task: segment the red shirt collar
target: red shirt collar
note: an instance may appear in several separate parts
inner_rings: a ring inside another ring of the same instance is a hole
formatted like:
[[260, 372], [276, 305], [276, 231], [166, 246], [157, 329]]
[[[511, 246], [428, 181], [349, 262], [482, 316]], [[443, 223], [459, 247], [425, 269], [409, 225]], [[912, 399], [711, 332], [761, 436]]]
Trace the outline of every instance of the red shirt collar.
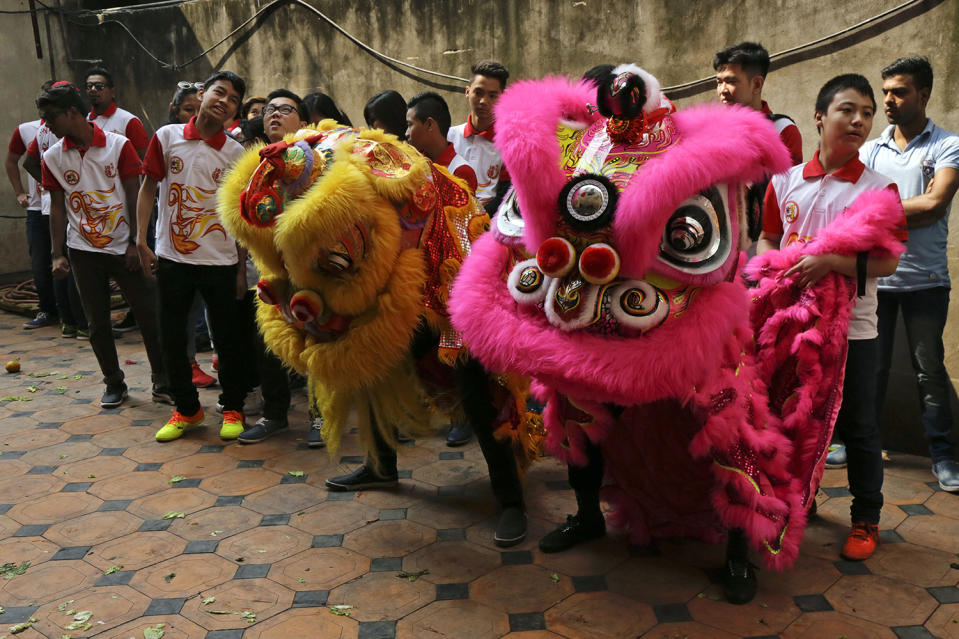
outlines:
[[451, 162], [454, 159], [456, 152], [452, 144], [453, 143], [448, 143], [445, 149], [435, 161], [435, 163], [444, 167], [448, 167]]
[[96, 113], [96, 112], [92, 107], [88, 119], [92, 121], [101, 116], [104, 117], [109, 117], [113, 115], [117, 110], [117, 105], [115, 102], [111, 102], [110, 106], [101, 114]]
[[[93, 138], [88, 148], [96, 146], [103, 147], [106, 145], [105, 133], [96, 124], [91, 122], [90, 124], [93, 128]], [[63, 139], [64, 148], [68, 150], [74, 148], [82, 148], [71, 140], [69, 136], [64, 136]]]
[[772, 115], [773, 113], [765, 100], [763, 100], [762, 103], [762, 109], [761, 107], [762, 113], [763, 113], [767, 115]]
[[226, 142], [226, 135], [224, 130], [220, 129], [215, 135], [210, 138], [202, 138], [196, 128], [195, 125], [196, 116], [193, 116], [190, 120], [184, 127], [183, 135], [185, 139], [192, 140], [202, 140], [216, 150], [220, 150]]
[[469, 114], [464, 129], [464, 137], [470, 137], [473, 135], [479, 135], [491, 142], [493, 142], [494, 132], [494, 126], [492, 125], [487, 129], [483, 131], [479, 131], [473, 127], [471, 114]]
[[[861, 176], [865, 169], [865, 166], [856, 153], [847, 163], [831, 174], [836, 177], [855, 184]], [[814, 154], [813, 159], [805, 164], [803, 170], [803, 179], [823, 177], [827, 174], [819, 160], [819, 149]]]

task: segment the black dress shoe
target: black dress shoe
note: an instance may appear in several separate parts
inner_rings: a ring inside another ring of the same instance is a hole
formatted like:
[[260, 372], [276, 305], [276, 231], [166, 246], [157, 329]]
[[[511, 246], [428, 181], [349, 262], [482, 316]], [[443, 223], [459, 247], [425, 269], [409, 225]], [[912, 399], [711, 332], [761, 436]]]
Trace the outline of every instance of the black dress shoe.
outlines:
[[753, 567], [748, 561], [737, 559], [727, 559], [721, 575], [721, 582], [724, 594], [729, 603], [740, 605], [750, 602], [754, 597], [758, 589], [757, 578]]
[[464, 445], [469, 442], [473, 434], [472, 426], [467, 422], [462, 423], [452, 423], [446, 439], [447, 446], [454, 447]]
[[247, 444], [256, 443], [263, 441], [278, 431], [287, 428], [288, 424], [286, 420], [272, 419], [262, 417], [257, 421], [255, 425], [245, 430], [237, 437], [237, 441]]
[[582, 519], [577, 515], [569, 515], [565, 523], [542, 538], [539, 543], [540, 550], [545, 553], [552, 553], [564, 551], [580, 543], [603, 537], [606, 532], [605, 522], [602, 516], [588, 520]]
[[360, 490], [370, 488], [392, 487], [398, 485], [398, 476], [395, 468], [390, 474], [380, 475], [374, 472], [371, 468], [364, 464], [351, 473], [325, 480], [325, 484], [328, 490], [338, 492]]
[[527, 519], [525, 514], [521, 508], [515, 507], [509, 507], [504, 509], [500, 516], [494, 535], [494, 543], [500, 547], [509, 547], [520, 543], [525, 539], [527, 531]]
[[104, 393], [100, 401], [101, 408], [115, 408], [121, 405], [124, 399], [128, 396], [127, 387], [125, 383], [122, 382], [114, 384], [108, 384]]

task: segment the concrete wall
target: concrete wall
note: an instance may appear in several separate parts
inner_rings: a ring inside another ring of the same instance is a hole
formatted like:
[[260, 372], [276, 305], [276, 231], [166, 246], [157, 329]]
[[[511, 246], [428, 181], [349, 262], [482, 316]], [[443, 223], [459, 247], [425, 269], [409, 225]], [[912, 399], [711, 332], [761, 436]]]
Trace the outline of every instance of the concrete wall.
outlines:
[[[762, 41], [773, 54], [838, 32], [887, 11], [892, 4], [879, 0], [850, 0], [841, 4], [807, 0], [730, 0], [710, 4], [691, 0], [353, 0], [312, 0], [312, 5], [369, 46], [401, 61], [456, 76], [466, 76], [471, 61], [489, 57], [505, 62], [515, 78], [561, 73], [577, 75], [597, 63], [635, 61], [659, 77], [666, 87], [710, 76], [712, 54], [727, 44], [746, 39]], [[149, 129], [162, 123], [176, 80], [202, 80], [212, 69], [231, 68], [247, 78], [252, 96], [283, 85], [302, 94], [319, 89], [331, 94], [357, 125], [367, 97], [391, 87], [408, 97], [427, 88], [439, 88], [449, 98], [455, 122], [466, 116], [461, 83], [416, 72], [401, 72], [381, 63], [300, 5], [284, 5], [264, 15], [204, 57], [181, 69], [163, 68], [143, 52], [113, 20], [122, 21], [158, 59], [181, 64], [211, 46], [268, 2], [240, 0], [200, 0], [175, 7], [103, 14], [101, 24], [93, 17], [75, 16], [62, 37], [55, 28], [51, 34], [62, 60], [56, 67], [58, 77], [77, 78], [90, 59], [101, 59], [116, 72], [120, 104], [141, 116]], [[815, 150], [816, 136], [812, 117], [815, 94], [828, 77], [844, 72], [859, 72], [870, 78], [879, 94], [881, 67], [900, 55], [919, 54], [930, 56], [937, 74], [929, 112], [941, 126], [959, 131], [959, 1], [925, 0], [866, 28], [781, 60], [768, 78], [765, 96], [775, 111], [792, 115], [804, 135], [806, 156]], [[28, 17], [2, 15], [5, 40], [14, 44], [0, 49], [0, 72], [15, 99], [0, 119], [0, 131], [10, 131], [17, 121], [34, 117], [30, 102], [39, 80], [49, 75], [49, 61], [35, 61]], [[911, 424], [909, 429], [892, 429], [887, 440], [898, 449], [922, 451], [921, 438], [914, 426], [918, 400], [901, 352], [886, 413], [887, 426]], [[20, 269], [25, 260], [20, 227], [0, 219], [5, 249], [0, 258], [0, 272]], [[959, 322], [953, 321], [946, 331], [947, 362], [955, 383], [959, 383]], [[709, 84], [681, 93], [680, 106], [715, 99]], [[954, 224], [950, 239], [951, 271], [959, 279], [958, 224]], [[0, 187], [0, 211], [17, 213], [5, 180]], [[111, 3], [64, 0], [64, 7], [95, 9]], [[24, 0], [0, 0], [2, 8], [24, 8]], [[874, 125], [874, 137], [884, 124], [881, 114]], [[959, 301], [954, 300], [951, 317], [959, 317]]]

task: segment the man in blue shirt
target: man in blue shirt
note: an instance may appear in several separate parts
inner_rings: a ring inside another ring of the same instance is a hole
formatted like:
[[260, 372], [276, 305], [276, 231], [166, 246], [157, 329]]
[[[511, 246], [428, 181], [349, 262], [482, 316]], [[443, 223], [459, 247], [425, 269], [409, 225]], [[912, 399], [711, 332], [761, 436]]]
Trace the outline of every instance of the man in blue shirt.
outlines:
[[891, 125], [876, 139], [865, 144], [859, 151], [864, 164], [895, 180], [902, 198], [909, 232], [906, 252], [901, 257], [895, 274], [879, 280], [878, 307], [880, 358], [878, 399], [880, 407], [887, 384], [898, 312], [902, 311], [911, 357], [921, 396], [922, 410], [921, 421], [928, 439], [934, 474], [944, 491], [959, 492], [959, 463], [953, 458], [952, 419], [949, 402], [951, 381], [945, 367], [942, 335], [947, 316], [950, 290], [947, 256], [948, 218], [952, 200], [959, 186], [959, 136], [935, 125], [925, 114], [933, 83], [933, 71], [927, 59], [919, 57], [899, 58], [882, 71], [885, 114]]

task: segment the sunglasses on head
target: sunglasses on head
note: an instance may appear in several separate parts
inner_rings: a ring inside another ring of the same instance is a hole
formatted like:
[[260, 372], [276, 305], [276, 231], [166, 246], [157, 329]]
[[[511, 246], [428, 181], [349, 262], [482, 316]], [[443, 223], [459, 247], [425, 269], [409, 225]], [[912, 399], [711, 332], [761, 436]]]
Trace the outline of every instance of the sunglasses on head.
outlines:
[[177, 84], [178, 88], [184, 90], [194, 88], [198, 90], [204, 87], [204, 82], [197, 82], [179, 81]]

